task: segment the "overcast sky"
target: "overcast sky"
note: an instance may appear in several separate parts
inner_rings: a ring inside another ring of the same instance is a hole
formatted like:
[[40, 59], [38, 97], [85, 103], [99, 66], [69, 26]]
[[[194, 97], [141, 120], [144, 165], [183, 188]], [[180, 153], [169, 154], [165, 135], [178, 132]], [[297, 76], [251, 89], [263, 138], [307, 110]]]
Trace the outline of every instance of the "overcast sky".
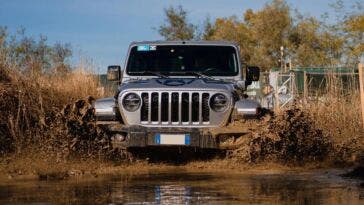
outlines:
[[[48, 37], [48, 43], [70, 43], [74, 50], [74, 56], [73, 61], [76, 62], [79, 57], [79, 53], [92, 59], [98, 67], [99, 71], [104, 72], [107, 65], [114, 64], [123, 64], [129, 43], [133, 41], [150, 40], [158, 40], [162, 39], [155, 29], [164, 22], [164, 14], [163, 9], [173, 5], [182, 5], [189, 13], [189, 20], [196, 24], [202, 24], [207, 15], [213, 20], [217, 17], [227, 17], [233, 15], [241, 17], [246, 9], [258, 10], [270, 1], [262, 0], [170, 0], [55, 0], [0, 0], [0, 26], [6, 26], [11, 34], [21, 27], [26, 28], [26, 34], [30, 36], [37, 37], [41, 34]], [[326, 12], [332, 11], [329, 4], [334, 2], [334, 0], [287, 0], [288, 4], [293, 8], [297, 8], [301, 13], [313, 15], [319, 17]], [[355, 0], [344, 0], [344, 5], [352, 5]]]

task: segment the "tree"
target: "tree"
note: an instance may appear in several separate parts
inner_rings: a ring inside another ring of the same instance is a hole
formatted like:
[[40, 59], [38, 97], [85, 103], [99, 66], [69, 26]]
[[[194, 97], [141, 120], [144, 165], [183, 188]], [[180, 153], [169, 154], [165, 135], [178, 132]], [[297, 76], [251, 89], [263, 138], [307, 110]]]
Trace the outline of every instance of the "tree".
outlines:
[[67, 59], [71, 57], [72, 56], [72, 52], [71, 45], [69, 44], [64, 44], [56, 43], [52, 48], [50, 53], [50, 57], [52, 60], [53, 65], [54, 69], [50, 72], [56, 72], [62, 74], [64, 74], [70, 71], [71, 68], [67, 62]]
[[240, 47], [241, 60], [246, 64], [250, 64], [253, 53], [252, 51], [254, 44], [252, 40], [251, 33], [245, 24], [239, 21], [238, 20], [235, 16], [231, 16], [233, 17], [225, 18], [217, 18], [213, 27], [213, 33], [210, 37], [209, 39], [212, 40], [224, 40], [231, 41], [237, 43]]
[[343, 50], [343, 54], [340, 60], [344, 64], [351, 66], [356, 66], [359, 62], [361, 57], [363, 57], [364, 49], [364, 2], [359, 0], [355, 1], [350, 4], [344, 4], [342, 0], [338, 0], [329, 6], [333, 9], [336, 19], [336, 23], [330, 26], [334, 28], [333, 33], [337, 33], [343, 40], [343, 44], [342, 46]]
[[291, 19], [289, 11], [289, 8], [284, 1], [276, 0], [269, 4], [267, 4], [262, 10], [255, 12], [249, 9], [244, 13], [244, 20], [238, 20], [235, 16], [227, 18], [217, 18], [214, 25], [214, 32], [211, 39], [218, 40], [226, 40], [233, 41], [239, 44], [241, 50], [241, 54], [243, 62], [250, 65], [256, 65], [260, 67], [264, 70], [267, 70], [273, 67], [280, 66], [279, 60], [280, 58], [280, 46], [286, 46], [287, 42], [286, 40], [291, 26]]
[[25, 35], [25, 29], [20, 29], [16, 35], [8, 36], [6, 28], [0, 27], [0, 67], [8, 67], [15, 68], [22, 72], [35, 76], [39, 76], [45, 74], [53, 75], [64, 74], [71, 70], [71, 67], [68, 61], [72, 54], [72, 52], [70, 44], [61, 44], [57, 43], [52, 46], [47, 43], [46, 37], [40, 36], [38, 40]]
[[282, 46], [287, 47], [287, 42], [286, 40], [290, 30], [291, 24], [290, 7], [283, 1], [279, 0], [275, 0], [271, 3], [266, 5], [262, 10], [254, 12], [250, 10], [247, 11], [244, 16], [244, 21], [247, 27], [251, 33], [251, 41], [254, 42], [253, 53], [251, 56], [250, 63], [261, 67], [267, 69], [280, 66], [280, 47]]
[[224, 18], [218, 18], [212, 23], [208, 17], [205, 21], [199, 34], [196, 34], [197, 26], [187, 22], [187, 12], [183, 10], [180, 6], [176, 8], [171, 7], [165, 10], [167, 24], [160, 26], [159, 33], [168, 40], [187, 40], [191, 39], [218, 40], [224, 40], [236, 42], [240, 48], [240, 52], [243, 63], [250, 65], [256, 65], [260, 67], [264, 70], [268, 70], [274, 67], [280, 67], [281, 51], [281, 46], [285, 47], [284, 51], [285, 57], [289, 57], [294, 66], [298, 67], [317, 66], [328, 66], [347, 65], [351, 66], [357, 64], [364, 52], [364, 22], [363, 7], [362, 3], [357, 2], [356, 6], [350, 8], [350, 11], [346, 11], [343, 2], [339, 0], [332, 5], [336, 13], [336, 23], [331, 23], [324, 20], [330, 17], [328, 13], [320, 19], [310, 16], [301, 15], [297, 10], [296, 17], [292, 15], [291, 9], [284, 0], [274, 0], [267, 4], [260, 10], [254, 11], [250, 9], [246, 10], [241, 20], [235, 16]]
[[341, 58], [342, 52], [343, 39], [339, 36], [338, 36], [326, 29], [322, 28], [322, 22], [319, 22], [316, 18], [312, 17], [299, 19], [292, 27], [288, 39], [288, 47], [290, 51], [291, 58], [295, 66], [305, 67], [312, 66], [324, 66], [335, 65], [339, 63]]
[[211, 40], [213, 35], [214, 35], [215, 31], [215, 28], [212, 22], [211, 21], [210, 17], [206, 17], [206, 18], [203, 24], [203, 32], [199, 35], [201, 36], [200, 38], [204, 40]]
[[346, 44], [348, 49], [347, 54], [349, 58], [349, 59], [353, 64], [357, 64], [360, 60], [361, 56], [362, 58], [364, 54], [364, 14], [360, 14], [362, 15], [356, 15], [352, 16], [347, 19], [345, 24], [344, 31], [346, 32], [347, 40]]
[[159, 34], [165, 38], [167, 40], [190, 40], [194, 38], [195, 38], [195, 34], [197, 29], [196, 26], [188, 22], [187, 17], [187, 12], [181, 7], [183, 6], [181, 6], [175, 7], [168, 7], [170, 8], [164, 10], [166, 17], [166, 24], [161, 25], [158, 30]]

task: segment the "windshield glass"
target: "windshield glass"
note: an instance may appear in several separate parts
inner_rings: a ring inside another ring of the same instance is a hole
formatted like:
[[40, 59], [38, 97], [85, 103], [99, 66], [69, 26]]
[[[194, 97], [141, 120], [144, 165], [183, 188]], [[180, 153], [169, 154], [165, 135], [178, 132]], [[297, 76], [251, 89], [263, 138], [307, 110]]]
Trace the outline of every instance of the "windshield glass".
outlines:
[[179, 75], [191, 75], [190, 72], [200, 72], [212, 76], [234, 76], [238, 74], [238, 69], [236, 51], [234, 47], [230, 46], [202, 46], [184, 45], [172, 46], [168, 45], [164, 46], [142, 45], [132, 47], [129, 57], [126, 70], [129, 75], [151, 75], [147, 72], [159, 72], [164, 74]]

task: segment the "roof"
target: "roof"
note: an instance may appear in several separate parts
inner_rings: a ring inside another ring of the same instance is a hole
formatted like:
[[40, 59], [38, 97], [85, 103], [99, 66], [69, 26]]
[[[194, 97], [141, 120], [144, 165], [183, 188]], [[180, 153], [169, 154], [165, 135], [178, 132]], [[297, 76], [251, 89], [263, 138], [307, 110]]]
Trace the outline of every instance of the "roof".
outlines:
[[239, 46], [235, 43], [230, 41], [208, 41], [204, 40], [198, 41], [185, 41], [179, 40], [181, 41], [148, 41], [132, 42], [130, 46], [141, 45], [181, 45], [208, 45], [227, 46], [233, 46], [237, 47]]

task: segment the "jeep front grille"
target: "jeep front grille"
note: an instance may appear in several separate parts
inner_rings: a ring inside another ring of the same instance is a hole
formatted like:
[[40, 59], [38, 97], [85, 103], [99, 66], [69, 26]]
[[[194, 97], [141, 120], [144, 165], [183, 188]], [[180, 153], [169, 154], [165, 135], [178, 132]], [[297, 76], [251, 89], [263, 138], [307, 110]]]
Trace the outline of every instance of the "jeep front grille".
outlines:
[[199, 92], [142, 92], [141, 94], [142, 102], [140, 114], [140, 120], [142, 124], [153, 124], [176, 125], [190, 124], [193, 125], [208, 125], [210, 122], [210, 109], [208, 104], [210, 95], [209, 93]]

